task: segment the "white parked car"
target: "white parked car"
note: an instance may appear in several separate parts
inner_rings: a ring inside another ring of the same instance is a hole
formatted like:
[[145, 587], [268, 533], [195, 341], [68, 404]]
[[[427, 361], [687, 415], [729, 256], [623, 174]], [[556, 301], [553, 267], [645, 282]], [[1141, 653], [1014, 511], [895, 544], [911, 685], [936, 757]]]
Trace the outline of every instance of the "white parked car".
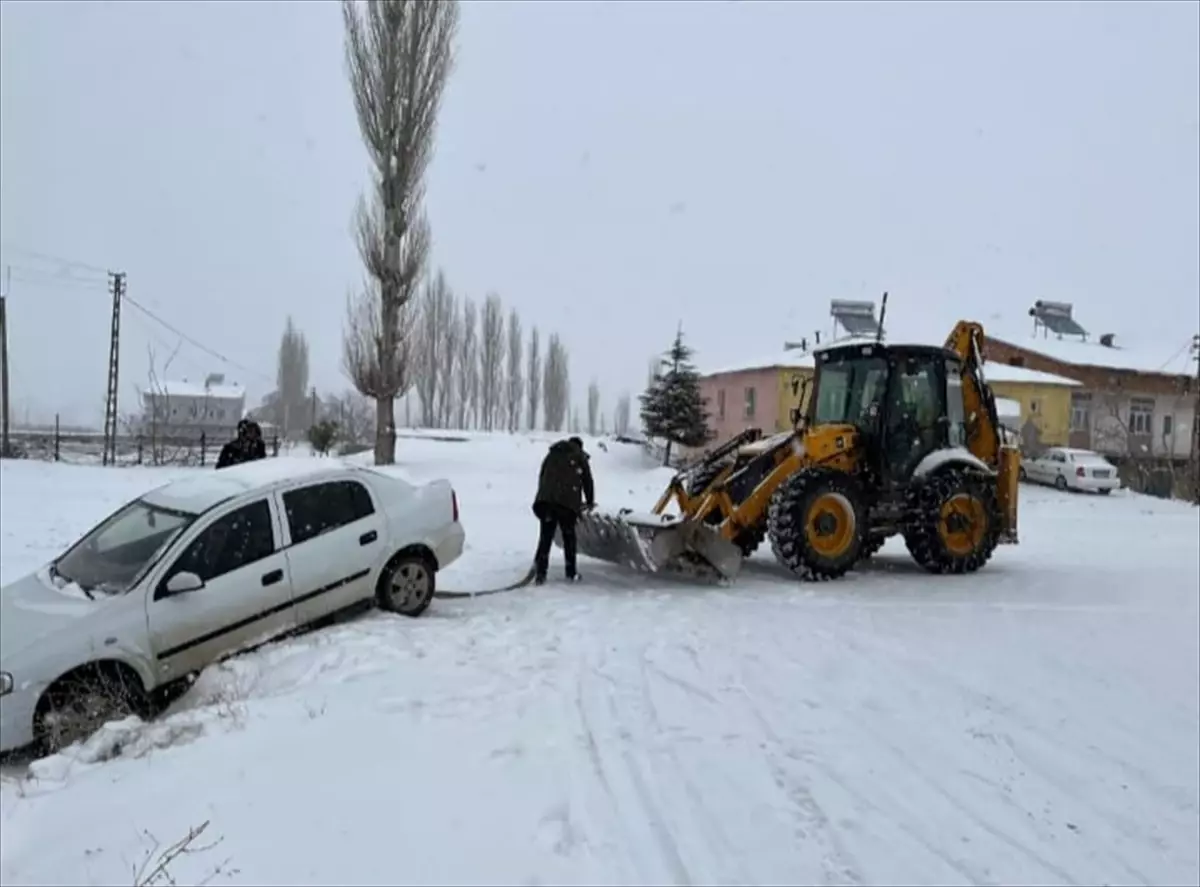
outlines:
[[1089, 450], [1069, 448], [1050, 448], [1036, 457], [1022, 461], [1021, 474], [1024, 479], [1039, 483], [1052, 485], [1062, 490], [1073, 490], [1109, 494], [1112, 490], [1121, 488], [1117, 468], [1101, 455]]
[[38, 742], [45, 751], [60, 748], [86, 736], [104, 722], [133, 713], [148, 715], [163, 690], [219, 659], [306, 626], [361, 603], [375, 601], [385, 609], [415, 617], [428, 608], [435, 589], [435, 573], [460, 557], [465, 541], [456, 494], [445, 479], [414, 486], [390, 468], [352, 466], [335, 459], [273, 458], [200, 474], [166, 484], [121, 507], [50, 564], [0, 590], [0, 753]]

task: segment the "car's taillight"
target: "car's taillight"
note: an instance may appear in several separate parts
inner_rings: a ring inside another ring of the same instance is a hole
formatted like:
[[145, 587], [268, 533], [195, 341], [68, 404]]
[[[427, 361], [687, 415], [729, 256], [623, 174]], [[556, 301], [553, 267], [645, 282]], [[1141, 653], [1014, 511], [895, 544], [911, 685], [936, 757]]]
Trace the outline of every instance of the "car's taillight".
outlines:
[[1086, 472], [1085, 468], [1081, 466], [1082, 467], [1077, 467], [1076, 472], [1077, 477], [1086, 477]]
[[452, 516], [453, 522], [457, 523], [459, 520], [459, 506], [456, 492], [452, 490], [451, 494], [452, 498]]

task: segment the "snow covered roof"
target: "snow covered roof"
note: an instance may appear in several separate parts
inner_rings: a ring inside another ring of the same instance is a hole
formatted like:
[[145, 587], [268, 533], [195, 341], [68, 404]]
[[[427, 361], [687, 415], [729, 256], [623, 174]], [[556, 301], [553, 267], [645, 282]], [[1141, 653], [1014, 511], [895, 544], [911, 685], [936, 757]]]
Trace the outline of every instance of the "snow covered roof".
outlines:
[[1015, 383], [1025, 383], [1067, 386], [1071, 387], [1080, 386], [1080, 382], [1061, 376], [1022, 367], [1017, 367], [991, 361], [985, 361], [983, 372], [986, 382]]
[[781, 350], [774, 352], [765, 352], [757, 357], [747, 360], [701, 371], [702, 378], [775, 368], [789, 369], [814, 368], [814, 361], [810, 352], [802, 352], [798, 350], [787, 351]]
[[[789, 369], [811, 369], [815, 366], [814, 354], [819, 351], [856, 343], [870, 344], [876, 341], [874, 337], [844, 336], [815, 346], [806, 351], [796, 349], [765, 353], [756, 359], [705, 372], [704, 376], [714, 376], [774, 368]], [[1030, 383], [1072, 386], [1079, 386], [1079, 382], [1053, 374], [988, 361], [985, 365], [985, 376], [989, 381], [1019, 383]], [[930, 347], [930, 342], [886, 341], [888, 345]]]
[[168, 483], [148, 492], [143, 499], [151, 504], [192, 513], [199, 513], [231, 497], [281, 481], [304, 478], [316, 479], [323, 475], [332, 475], [353, 467], [337, 458], [297, 457], [274, 457], [229, 467], [218, 471], [212, 470], [199, 472]]
[[1161, 373], [1175, 375], [1195, 375], [1195, 365], [1189, 351], [1190, 335], [1183, 341], [1170, 345], [1157, 346], [1147, 343], [1126, 343], [1118, 336], [1114, 337], [1114, 345], [1103, 345], [1095, 336], [1086, 341], [1073, 337], [1060, 338], [1052, 334], [1018, 336], [987, 333], [988, 337], [996, 341], [1037, 352], [1052, 359], [1078, 366], [1100, 367], [1149, 373]]
[[154, 387], [148, 387], [144, 390], [144, 394], [149, 397], [175, 397], [229, 399], [235, 400], [245, 398], [246, 389], [241, 385], [224, 383], [205, 386], [201, 383], [193, 383], [185, 381], [166, 381]]

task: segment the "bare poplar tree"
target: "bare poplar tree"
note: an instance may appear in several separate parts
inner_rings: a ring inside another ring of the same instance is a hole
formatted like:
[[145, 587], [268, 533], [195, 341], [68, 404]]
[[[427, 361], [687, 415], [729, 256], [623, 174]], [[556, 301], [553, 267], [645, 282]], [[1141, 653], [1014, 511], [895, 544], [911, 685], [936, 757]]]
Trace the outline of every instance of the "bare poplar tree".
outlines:
[[438, 387], [438, 420], [441, 427], [450, 427], [453, 422], [456, 399], [456, 379], [461, 350], [462, 321], [458, 310], [457, 299], [451, 294], [448, 305], [448, 319], [444, 335], [444, 345], [442, 357], [437, 369], [440, 379]]
[[598, 385], [596, 381], [592, 380], [589, 384], [587, 396], [587, 433], [591, 436], [596, 436], [599, 430], [600, 410], [600, 393]]
[[538, 329], [535, 325], [531, 331], [530, 337], [526, 378], [527, 382], [528, 427], [529, 431], [536, 430], [539, 407], [541, 402], [542, 376]]
[[457, 426], [461, 429], [466, 429], [472, 426], [478, 389], [478, 365], [477, 312], [475, 304], [469, 297], [463, 296], [460, 329], [458, 371]]
[[[421, 208], [424, 174], [432, 154], [436, 121], [442, 94], [453, 64], [453, 43], [459, 16], [458, 0], [370, 0], [343, 0], [342, 7], [347, 68], [358, 124], [373, 169], [370, 200], [359, 198], [356, 230], [359, 253], [371, 283], [358, 298], [359, 306], [349, 308], [344, 350], [348, 372], [358, 391], [376, 400], [375, 462], [380, 465], [395, 462], [395, 399], [403, 393], [412, 367], [400, 367], [401, 358], [410, 358], [404, 335], [411, 332], [411, 312], [406, 310], [424, 268], [429, 245], [429, 229]], [[378, 315], [373, 321], [365, 316], [368, 311]]]
[[453, 345], [447, 341], [449, 329], [452, 323], [453, 295], [441, 269], [425, 283], [421, 294], [417, 332], [415, 385], [421, 405], [421, 424], [426, 427], [434, 427], [439, 424], [440, 389], [439, 385], [443, 377], [442, 369], [448, 352]]
[[492, 293], [486, 297], [481, 317], [480, 372], [482, 428], [491, 432], [496, 426], [502, 408], [504, 356], [505, 348], [503, 308], [499, 295]]
[[278, 395], [273, 421], [283, 434], [306, 427], [305, 418], [307, 414], [309, 367], [309, 348], [305, 336], [297, 330], [289, 315], [279, 346], [277, 362], [277, 389]]
[[557, 334], [552, 334], [549, 341], [544, 373], [543, 394], [546, 430], [561, 431], [566, 420], [569, 403], [569, 370], [566, 350]]
[[614, 415], [614, 432], [617, 436], [622, 437], [626, 436], [630, 430], [631, 412], [631, 397], [627, 392], [623, 392], [618, 399]]
[[505, 404], [507, 429], [511, 434], [519, 430], [523, 404], [524, 384], [522, 360], [523, 340], [522, 328], [517, 309], [513, 308], [509, 312], [507, 332], [508, 338], [507, 351], [506, 398]]

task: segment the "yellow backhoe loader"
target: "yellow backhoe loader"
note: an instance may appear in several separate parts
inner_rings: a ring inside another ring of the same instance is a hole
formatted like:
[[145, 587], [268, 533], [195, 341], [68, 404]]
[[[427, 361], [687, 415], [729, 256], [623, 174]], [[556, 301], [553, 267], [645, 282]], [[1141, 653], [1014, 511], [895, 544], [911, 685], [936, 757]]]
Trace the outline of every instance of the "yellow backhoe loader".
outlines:
[[791, 431], [765, 438], [758, 429], [747, 431], [676, 474], [650, 513], [584, 513], [577, 526], [578, 553], [646, 572], [673, 571], [734, 579], [746, 557], [768, 536], [776, 558], [802, 579], [836, 579], [876, 551], [890, 535], [902, 535], [913, 558], [932, 573], [971, 573], [985, 564], [998, 544], [1016, 544], [1020, 452], [1003, 438], [992, 393], [984, 378], [983, 329], [977, 322], [958, 322], [943, 346], [893, 345], [877, 340], [838, 341], [814, 351], [815, 369], [808, 406]]

